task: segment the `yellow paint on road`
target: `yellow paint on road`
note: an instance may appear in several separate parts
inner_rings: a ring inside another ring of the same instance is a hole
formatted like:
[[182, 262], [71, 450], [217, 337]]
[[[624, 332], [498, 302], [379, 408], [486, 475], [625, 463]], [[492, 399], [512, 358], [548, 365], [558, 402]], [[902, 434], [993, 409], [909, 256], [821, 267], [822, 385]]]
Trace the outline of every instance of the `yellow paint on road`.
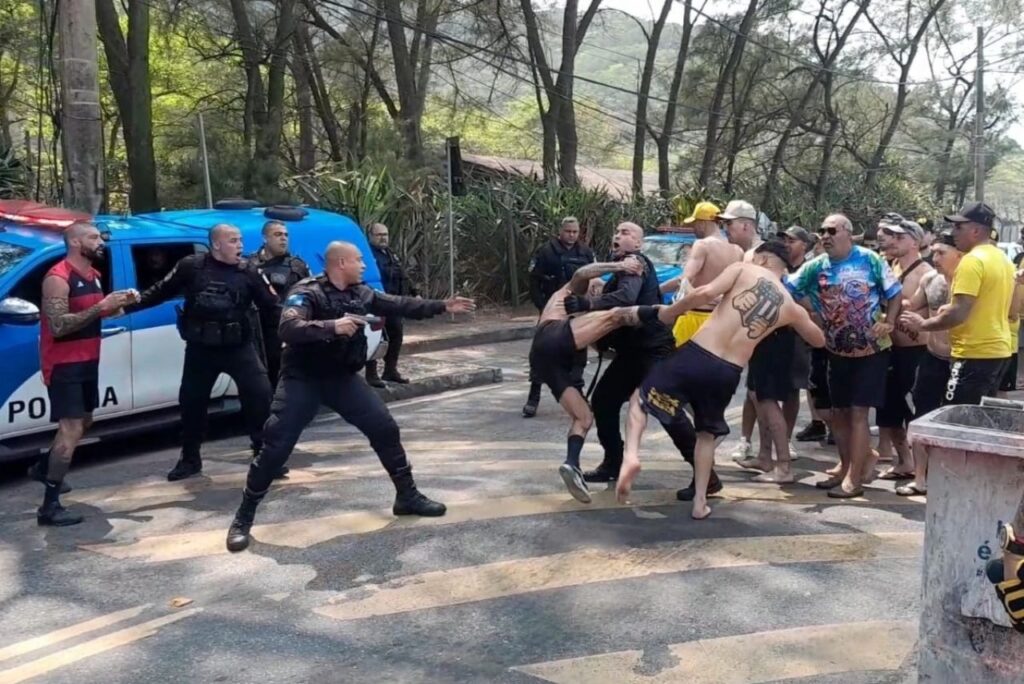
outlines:
[[693, 641], [668, 646], [668, 655], [651, 664], [643, 663], [643, 651], [631, 650], [518, 667], [512, 669], [554, 684], [741, 684], [759, 684], [778, 680], [817, 677], [848, 672], [896, 670], [907, 658], [916, 644], [917, 624], [905, 621], [872, 621], [866, 622], [820, 625]]
[[816, 562], [843, 562], [898, 558], [914, 558], [920, 555], [923, 537], [921, 533], [883, 533], [873, 534], [796, 535], [742, 538], [694, 539], [626, 549], [585, 549], [547, 556], [511, 560], [402, 577], [384, 585], [364, 585], [339, 595], [315, 612], [339, 620], [353, 620], [464, 604], [555, 589], [689, 571], [759, 565]]
[[16, 667], [0, 671], [0, 684], [15, 684], [40, 676], [83, 660], [132, 643], [139, 640], [155, 635], [160, 628], [201, 612], [201, 607], [173, 613], [78, 644]]
[[0, 662], [13, 658], [19, 657], [27, 653], [56, 645], [64, 641], [76, 638], [85, 634], [105, 628], [123, 621], [135, 618], [153, 604], [146, 604], [141, 606], [112, 613], [98, 617], [36, 637], [19, 642], [0, 649]]
[[[384, 531], [458, 524], [508, 518], [645, 506], [679, 505], [674, 490], [639, 490], [634, 492], [631, 503], [624, 507], [616, 502], [613, 490], [592, 491], [592, 504], [580, 504], [563, 492], [547, 494], [475, 499], [448, 499], [448, 514], [438, 518], [394, 517], [389, 510], [347, 512], [328, 516], [254, 526], [253, 537], [263, 543], [294, 548], [308, 548], [340, 537]], [[194, 558], [225, 553], [226, 524], [222, 529], [146, 537], [127, 543], [102, 543], [81, 545], [83, 549], [116, 558], [156, 562]], [[864, 497], [837, 503], [827, 498], [824, 492], [803, 485], [781, 489], [774, 485], [730, 484], [712, 506], [721, 506], [721, 501], [761, 501], [800, 505], [828, 506], [841, 505], [877, 505], [896, 506], [921, 505], [912, 497], [899, 497], [890, 491], [867, 490]]]

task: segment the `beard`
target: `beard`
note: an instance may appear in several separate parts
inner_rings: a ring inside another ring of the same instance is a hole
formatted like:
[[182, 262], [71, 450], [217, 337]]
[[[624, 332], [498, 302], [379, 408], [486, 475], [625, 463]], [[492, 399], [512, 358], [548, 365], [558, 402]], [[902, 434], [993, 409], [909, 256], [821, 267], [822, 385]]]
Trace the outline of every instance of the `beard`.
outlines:
[[102, 262], [105, 258], [105, 249], [102, 247], [94, 249], [83, 249], [81, 252], [82, 256], [84, 257], [92, 263]]

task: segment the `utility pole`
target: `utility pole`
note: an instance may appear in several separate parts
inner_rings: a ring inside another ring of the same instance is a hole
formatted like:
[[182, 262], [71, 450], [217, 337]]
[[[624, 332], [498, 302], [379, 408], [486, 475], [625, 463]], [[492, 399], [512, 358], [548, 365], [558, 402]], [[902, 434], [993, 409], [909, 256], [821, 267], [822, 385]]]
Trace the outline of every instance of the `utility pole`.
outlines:
[[984, 100], [984, 82], [983, 31], [982, 27], [977, 27], [977, 67], [975, 84], [976, 94], [975, 139], [975, 199], [979, 202], [984, 201], [985, 165], [984, 124], [985, 109]]
[[59, 63], [61, 90], [61, 115], [64, 189], [64, 202], [67, 207], [95, 214], [99, 213], [105, 203], [105, 185], [103, 139], [98, 74], [96, 9], [94, 0], [76, 0], [58, 3]]

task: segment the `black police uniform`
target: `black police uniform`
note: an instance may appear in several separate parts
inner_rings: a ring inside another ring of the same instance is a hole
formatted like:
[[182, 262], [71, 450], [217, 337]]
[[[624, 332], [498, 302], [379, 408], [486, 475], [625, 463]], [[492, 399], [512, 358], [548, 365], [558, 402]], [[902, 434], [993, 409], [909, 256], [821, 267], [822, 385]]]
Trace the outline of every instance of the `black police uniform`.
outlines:
[[180, 459], [167, 478], [172, 481], [198, 474], [202, 467], [200, 449], [206, 427], [208, 402], [214, 384], [221, 373], [229, 375], [237, 386], [246, 424], [255, 449], [261, 444], [261, 430], [268, 416], [272, 391], [265, 368], [255, 345], [254, 303], [269, 315], [277, 315], [280, 307], [275, 290], [254, 265], [244, 261], [234, 265], [223, 263], [206, 254], [183, 257], [165, 278], [141, 294], [141, 301], [127, 309], [131, 311], [147, 308], [184, 293], [184, 309], [179, 309], [178, 329], [186, 344], [185, 357], [179, 396], [182, 425], [182, 450]]
[[365, 332], [361, 327], [352, 337], [336, 335], [333, 321], [347, 315], [403, 316], [419, 320], [445, 312], [445, 302], [385, 295], [362, 284], [339, 289], [324, 275], [302, 281], [294, 287], [285, 303], [278, 335], [284, 343], [281, 376], [265, 428], [263, 447], [250, 467], [242, 501], [228, 535], [228, 550], [237, 551], [247, 547], [256, 507], [266, 493], [275, 475], [285, 463], [304, 429], [316, 414], [321, 404], [328, 406], [365, 435], [398, 490], [393, 512], [397, 515], [443, 515], [446, 507], [423, 496], [416, 488], [397, 425], [383, 401], [358, 373], [365, 366], [368, 348]]
[[[589, 247], [578, 242], [567, 248], [558, 238], [553, 238], [538, 249], [529, 265], [531, 299], [538, 310], [542, 311], [551, 295], [568, 283], [579, 268], [595, 261], [593, 252]], [[530, 380], [531, 384], [527, 402], [523, 409], [524, 416], [529, 417], [535, 415], [541, 392], [541, 384], [533, 375], [531, 370]], [[577, 386], [582, 388], [586, 356], [583, 354], [583, 366], [574, 367], [574, 376], [578, 380]]]
[[[263, 248], [251, 256], [250, 260], [268, 279], [276, 291], [279, 301], [283, 304], [291, 288], [300, 281], [311, 276], [310, 270], [305, 261], [298, 257], [290, 254], [274, 257], [270, 256]], [[276, 386], [280, 374], [281, 342], [278, 336], [279, 316], [281, 310], [260, 310], [261, 334], [268, 375], [271, 385]]]
[[[409, 279], [399, 258], [390, 248], [371, 245], [371, 249], [380, 273], [385, 294], [416, 297], [419, 293]], [[397, 364], [403, 341], [404, 326], [401, 316], [393, 315], [385, 319], [385, 331], [388, 341], [388, 346], [384, 358], [384, 380], [399, 382], [406, 382], [398, 373]], [[370, 361], [367, 365], [367, 379], [372, 382], [377, 379], [377, 361]]]

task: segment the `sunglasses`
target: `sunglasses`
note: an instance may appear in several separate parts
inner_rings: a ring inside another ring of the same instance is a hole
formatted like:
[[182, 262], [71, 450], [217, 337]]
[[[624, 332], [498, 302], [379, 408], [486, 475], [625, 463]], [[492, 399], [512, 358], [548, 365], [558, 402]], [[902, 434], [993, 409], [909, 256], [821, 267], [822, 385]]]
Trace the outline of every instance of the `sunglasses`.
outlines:
[[827, 235], [831, 236], [835, 236], [838, 231], [836, 227], [830, 226], [822, 226], [818, 229], [817, 234], [821, 236]]

